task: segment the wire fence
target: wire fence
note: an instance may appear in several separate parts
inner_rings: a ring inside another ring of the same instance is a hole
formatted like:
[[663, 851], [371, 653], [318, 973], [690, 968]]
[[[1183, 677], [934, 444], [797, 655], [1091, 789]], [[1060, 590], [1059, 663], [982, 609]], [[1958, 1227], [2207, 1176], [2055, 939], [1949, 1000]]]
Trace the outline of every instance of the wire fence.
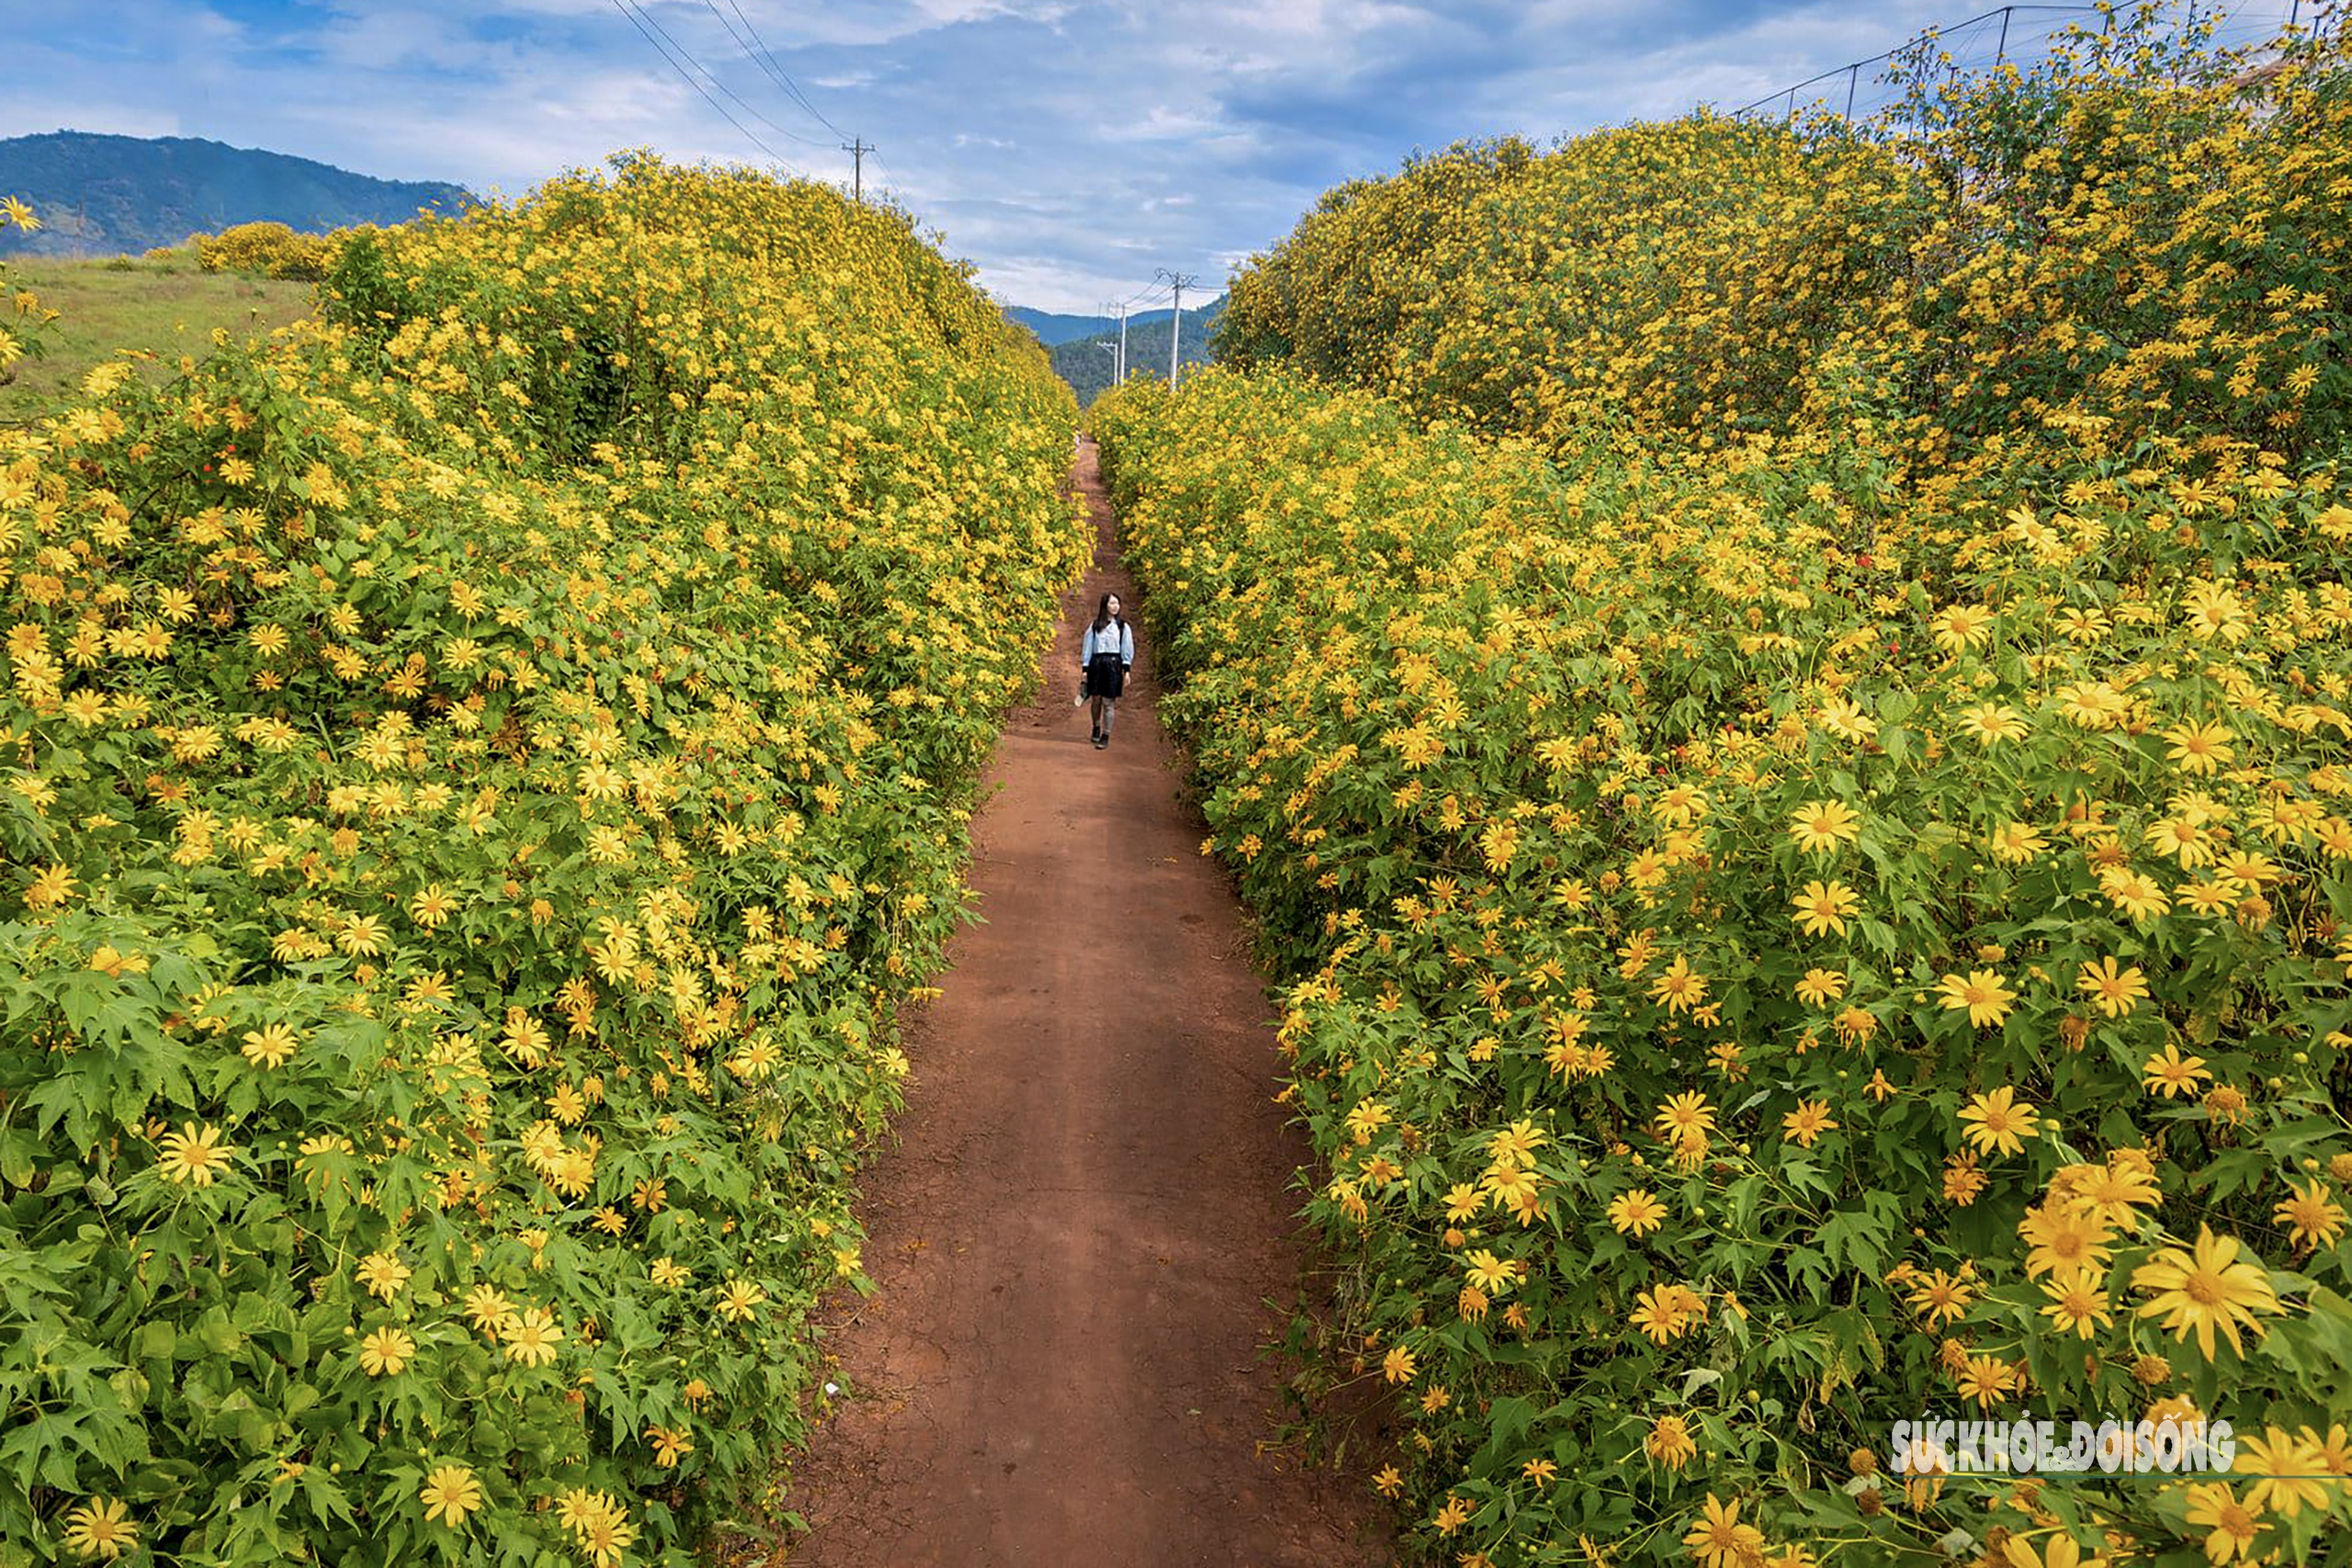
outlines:
[[[1983, 74], [2009, 63], [2026, 71], [2045, 61], [2081, 28], [2097, 32], [2111, 22], [2113, 11], [2090, 5], [2007, 5], [1931, 32], [1939, 50], [1938, 60], [1954, 77]], [[1830, 69], [1731, 111], [1733, 118], [1795, 118], [1803, 112], [1826, 112], [1851, 120], [1869, 118], [1902, 100], [1908, 85], [1893, 81], [1888, 67], [1918, 44], [1924, 34], [1871, 57]], [[2217, 49], [2258, 48], [2293, 27], [2308, 30], [2327, 26], [2331, 10], [2311, 0], [2247, 0], [2242, 4], [2188, 7], [2186, 16], [2211, 23], [2211, 46]]]

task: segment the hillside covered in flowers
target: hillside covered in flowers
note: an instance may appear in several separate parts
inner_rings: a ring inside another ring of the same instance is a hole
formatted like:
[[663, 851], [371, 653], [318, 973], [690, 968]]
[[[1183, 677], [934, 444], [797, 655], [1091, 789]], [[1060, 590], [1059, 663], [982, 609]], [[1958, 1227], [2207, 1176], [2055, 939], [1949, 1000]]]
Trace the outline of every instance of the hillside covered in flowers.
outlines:
[[[1297, 1320], [1321, 1379], [1384, 1388], [1402, 1433], [1380, 1476], [1422, 1559], [1476, 1568], [1548, 1563], [2323, 1562], [2352, 1555], [2352, 483], [2345, 305], [2352, 282], [2352, 64], [2341, 35], [2230, 55], [2144, 6], [2028, 72], [1955, 80], [1926, 45], [1901, 107], [1870, 126], [1692, 118], [1530, 147], [1467, 146], [1337, 190], [1232, 283], [1218, 373], [1113, 395], [1091, 412], [1172, 682], [1165, 711], [1196, 750], [1213, 852], [1232, 866], [1286, 988], [1282, 1036], [1318, 1157], [1310, 1208], [1341, 1268], [1339, 1295]], [[2227, 1419], [2235, 1470], [2117, 1473], [1961, 1474], [1949, 1444], [1897, 1445], [1895, 1423], [1932, 1416], [2056, 1423]]]
[[70, 412], [0, 434], [0, 1379], [12, 1417], [0, 1447], [0, 1559], [202, 1562], [683, 1562], [717, 1525], [755, 1510], [808, 1406], [807, 1312], [821, 1290], [865, 1279], [848, 1183], [858, 1146], [899, 1100], [898, 1004], [922, 990], [962, 908], [967, 806], [1002, 708], [1028, 684], [1085, 543], [1059, 491], [1075, 407], [1035, 348], [899, 217], [823, 188], [628, 156], [466, 216], [343, 236], [311, 324], [186, 363], [158, 385], [102, 365]]

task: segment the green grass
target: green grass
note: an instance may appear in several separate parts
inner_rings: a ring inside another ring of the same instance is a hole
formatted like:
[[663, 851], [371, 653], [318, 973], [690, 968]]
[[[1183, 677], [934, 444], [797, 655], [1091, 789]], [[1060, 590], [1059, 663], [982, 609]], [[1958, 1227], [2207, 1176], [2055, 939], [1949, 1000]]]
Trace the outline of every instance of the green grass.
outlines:
[[310, 313], [313, 285], [198, 270], [192, 248], [182, 248], [162, 260], [61, 260], [13, 256], [0, 263], [0, 316], [21, 339], [32, 321], [18, 315], [11, 300], [27, 289], [39, 296], [40, 307], [61, 312], [58, 320], [31, 334], [45, 346], [40, 357], [28, 356], [0, 374], [0, 423], [20, 423], [51, 412], [71, 400], [87, 371], [124, 350], [153, 356], [145, 365], [158, 378], [174, 373], [182, 355], [204, 356], [211, 351], [211, 332], [220, 327], [240, 337], [282, 326]]

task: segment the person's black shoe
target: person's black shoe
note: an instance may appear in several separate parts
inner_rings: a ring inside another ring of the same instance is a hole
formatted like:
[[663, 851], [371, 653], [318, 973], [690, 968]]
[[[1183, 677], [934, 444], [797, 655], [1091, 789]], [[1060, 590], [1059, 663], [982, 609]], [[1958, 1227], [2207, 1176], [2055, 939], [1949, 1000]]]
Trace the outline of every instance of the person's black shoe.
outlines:
[[1098, 733], [1094, 738], [1092, 742], [1095, 749], [1099, 750], [1105, 749], [1108, 743], [1108, 738]]

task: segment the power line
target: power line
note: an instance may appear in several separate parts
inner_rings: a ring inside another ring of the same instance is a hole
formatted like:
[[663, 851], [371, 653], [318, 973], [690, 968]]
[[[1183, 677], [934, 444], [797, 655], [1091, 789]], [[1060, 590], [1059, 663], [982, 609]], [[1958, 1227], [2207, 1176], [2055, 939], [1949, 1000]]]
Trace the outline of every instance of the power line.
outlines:
[[728, 0], [729, 7], [742, 22], [744, 28], [758, 47], [757, 62], [791, 98], [837, 137], [844, 134], [811, 103], [798, 86], [775, 63], [773, 51], [765, 43], [737, 0]]
[[1197, 282], [1196, 276], [1161, 268], [1156, 276], [1169, 282], [1173, 296], [1169, 381], [1171, 393], [1178, 388], [1182, 321], [1182, 292]]
[[665, 61], [724, 118], [775, 163], [797, 174], [797, 170], [740, 121], [703, 87], [700, 82], [671, 55], [646, 25], [650, 18], [640, 19], [625, 0], [612, 0], [614, 4]]
[[851, 142], [842, 144], [842, 150], [852, 152], [855, 161], [854, 174], [854, 198], [862, 204], [862, 172], [864, 157], [867, 152], [877, 151], [872, 144], [865, 143], [859, 138]]
[[[2011, 31], [2012, 17], [2033, 12], [2050, 20], [2040, 35], [2038, 48], [2048, 50], [2062, 28], [2056, 18], [2109, 14], [2097, 6], [2056, 4], [2018, 4], [2001, 6], [1957, 23], [1928, 28], [1894, 48], [1825, 72], [1773, 92], [1732, 112], [1731, 118], [1740, 118], [1769, 106], [1784, 106], [1791, 116], [1795, 114], [1799, 95], [1807, 88], [1846, 76], [1845, 118], [1851, 119], [1857, 100], [1860, 70], [1883, 63], [1931, 39], [1948, 54], [1954, 55], [1952, 70], [1959, 73], [1966, 48], [1964, 38], [1981, 46], [1983, 32], [1998, 23], [1998, 39], [1989, 62], [1997, 65], [2036, 45], [2016, 43]], [[2249, 35], [2265, 25], [2241, 19], [2253, 6], [2251, 0], [2237, 0], [2237, 4], [2222, 6], [2214, 23], [2214, 36], [2219, 42], [2225, 28], [2245, 29]], [[2293, 26], [2299, 19], [2302, 0], [2291, 0], [2285, 25]], [[1827, 104], [1826, 97], [1816, 97], [1813, 102]]]
[[[789, 92], [789, 85], [763, 64], [748, 41], [737, 32], [734, 26], [711, 0], [703, 0], [704, 6], [718, 20], [743, 54], [770, 76], [783, 84], [797, 103], [801, 101]], [[793, 140], [813, 147], [821, 147], [826, 145], [821, 140], [806, 136], [776, 127], [781, 133]], [[801, 102], [800, 107], [807, 108], [807, 105]]]
[[[726, 84], [675, 40], [644, 7], [641, 0], [633, 0], [638, 13], [641, 14], [644, 24], [650, 27], [664, 39], [676, 53], [709, 80], [718, 90], [763, 124], [789, 139], [805, 141], [811, 145], [821, 145], [799, 135], [777, 124], [729, 88]], [[616, 0], [616, 4], [621, 4], [623, 0]], [[771, 149], [771, 157], [775, 156]], [[638, 18], [633, 15], [633, 20]]]

